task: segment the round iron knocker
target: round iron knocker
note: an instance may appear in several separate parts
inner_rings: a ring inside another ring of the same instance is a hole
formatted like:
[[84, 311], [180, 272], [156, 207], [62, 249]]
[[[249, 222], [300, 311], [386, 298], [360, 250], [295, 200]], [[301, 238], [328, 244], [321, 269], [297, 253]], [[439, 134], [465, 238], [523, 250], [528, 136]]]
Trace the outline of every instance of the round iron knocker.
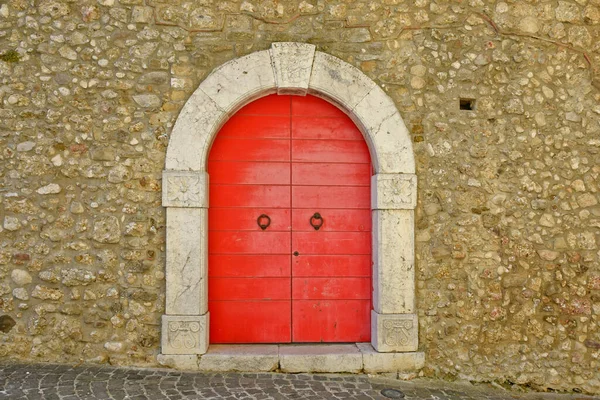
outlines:
[[[270, 225], [271, 221], [271, 220], [269, 216], [265, 214], [261, 214], [257, 219], [257, 223], [261, 230], [265, 230]], [[266, 218], [266, 222], [261, 222], [265, 220]]]
[[319, 230], [323, 224], [324, 222], [323, 218], [321, 217], [320, 213], [316, 212], [312, 217], [311, 215], [310, 221], [311, 227], [312, 225], [315, 230]]

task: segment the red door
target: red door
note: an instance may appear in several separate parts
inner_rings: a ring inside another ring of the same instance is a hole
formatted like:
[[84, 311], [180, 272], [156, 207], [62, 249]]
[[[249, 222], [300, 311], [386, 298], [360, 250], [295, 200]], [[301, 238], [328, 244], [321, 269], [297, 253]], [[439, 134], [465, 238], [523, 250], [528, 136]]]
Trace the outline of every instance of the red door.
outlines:
[[210, 178], [209, 221], [209, 310], [211, 314], [210, 335], [212, 343], [351, 342], [370, 341], [371, 278], [370, 155], [361, 134], [349, 118], [338, 109], [323, 100], [310, 96], [305, 97], [272, 95], [253, 102], [234, 115], [220, 131], [210, 152], [208, 170]]

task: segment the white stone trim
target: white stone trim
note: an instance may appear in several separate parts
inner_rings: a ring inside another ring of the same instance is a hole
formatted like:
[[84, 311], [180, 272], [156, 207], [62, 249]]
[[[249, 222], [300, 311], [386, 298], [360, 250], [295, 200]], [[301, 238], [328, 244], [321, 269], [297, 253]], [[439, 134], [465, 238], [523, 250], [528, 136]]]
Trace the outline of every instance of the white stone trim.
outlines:
[[207, 221], [208, 217], [207, 208], [182, 208], [168, 207], [166, 213], [167, 220], [166, 231], [166, 314], [185, 315], [204, 315], [207, 311], [207, 268], [208, 260]]
[[415, 374], [424, 367], [424, 352], [390, 352], [384, 353], [376, 351], [370, 343], [357, 343], [355, 344], [300, 344], [296, 345], [284, 344], [257, 344], [209, 345], [207, 352], [203, 354], [183, 355], [161, 354], [157, 356], [158, 363], [164, 367], [203, 372], [270, 372], [278, 370], [294, 372], [315, 372], [332, 373], [336, 372], [351, 373], [362, 372], [372, 374], [401, 372]]
[[208, 207], [208, 175], [206, 172], [188, 171], [171, 171], [167, 170], [163, 172], [162, 180], [163, 184], [163, 196], [162, 203], [164, 207], [179, 207], [204, 208]]
[[201, 316], [177, 315], [162, 315], [161, 344], [161, 354], [182, 355], [205, 354], [208, 348], [209, 318], [209, 313]]
[[410, 210], [415, 209], [417, 197], [417, 179], [415, 174], [380, 174], [372, 175], [371, 186], [371, 199], [372, 209], [376, 210], [397, 209], [406, 209]]
[[[223, 123], [242, 106], [256, 99], [272, 93], [304, 95], [308, 93], [321, 97], [337, 105], [355, 122], [363, 134], [368, 145], [376, 175], [373, 179], [372, 207], [373, 211], [373, 244], [374, 310], [372, 319], [373, 345], [377, 351], [414, 351], [417, 347], [417, 324], [414, 301], [414, 223], [413, 210], [416, 205], [416, 186], [415, 165], [410, 135], [392, 100], [370, 79], [358, 69], [335, 57], [315, 50], [315, 45], [297, 43], [274, 43], [270, 50], [259, 51], [228, 62], [217, 68], [203, 81], [184, 106], [172, 130], [166, 157], [166, 169], [163, 180], [163, 204], [167, 209], [166, 314], [163, 318], [162, 354], [184, 355], [205, 353], [208, 342], [207, 281], [207, 229], [208, 179], [206, 165], [210, 148]], [[186, 354], [169, 344], [165, 323], [182, 316], [205, 321], [206, 341]], [[386, 341], [382, 321], [408, 319], [415, 325], [409, 345], [395, 346]]]
[[413, 313], [415, 301], [414, 272], [414, 210], [372, 210], [372, 248], [373, 270], [373, 307], [376, 312], [382, 314], [396, 314]]
[[372, 336], [371, 343], [375, 350], [379, 352], [412, 352], [417, 350], [418, 344], [418, 320], [416, 314], [382, 314], [372, 311], [372, 327]]
[[306, 95], [308, 91], [308, 85], [311, 74], [312, 66], [316, 47], [313, 45], [309, 45], [298, 43], [273, 43], [271, 49], [271, 54], [278, 94], [287, 94]]

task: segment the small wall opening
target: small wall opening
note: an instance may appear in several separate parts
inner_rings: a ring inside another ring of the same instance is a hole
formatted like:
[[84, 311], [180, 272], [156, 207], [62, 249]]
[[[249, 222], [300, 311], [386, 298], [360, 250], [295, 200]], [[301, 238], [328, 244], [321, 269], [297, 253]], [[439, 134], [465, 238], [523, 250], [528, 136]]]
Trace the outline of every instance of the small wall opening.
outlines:
[[475, 108], [475, 99], [467, 98], [460, 98], [459, 101], [459, 109], [462, 110], [474, 110]]

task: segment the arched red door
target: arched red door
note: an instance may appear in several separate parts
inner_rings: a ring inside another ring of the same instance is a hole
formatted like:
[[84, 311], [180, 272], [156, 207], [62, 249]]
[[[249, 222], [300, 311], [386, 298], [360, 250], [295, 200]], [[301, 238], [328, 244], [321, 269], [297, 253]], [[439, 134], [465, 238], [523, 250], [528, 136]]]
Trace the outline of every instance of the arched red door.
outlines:
[[361, 133], [345, 114], [324, 100], [310, 96], [303, 97], [271, 95], [247, 105], [234, 115], [219, 132], [209, 155], [208, 169], [210, 182], [209, 215], [209, 284], [210, 342], [215, 343], [355, 342], [370, 341], [371, 269], [370, 154]]

